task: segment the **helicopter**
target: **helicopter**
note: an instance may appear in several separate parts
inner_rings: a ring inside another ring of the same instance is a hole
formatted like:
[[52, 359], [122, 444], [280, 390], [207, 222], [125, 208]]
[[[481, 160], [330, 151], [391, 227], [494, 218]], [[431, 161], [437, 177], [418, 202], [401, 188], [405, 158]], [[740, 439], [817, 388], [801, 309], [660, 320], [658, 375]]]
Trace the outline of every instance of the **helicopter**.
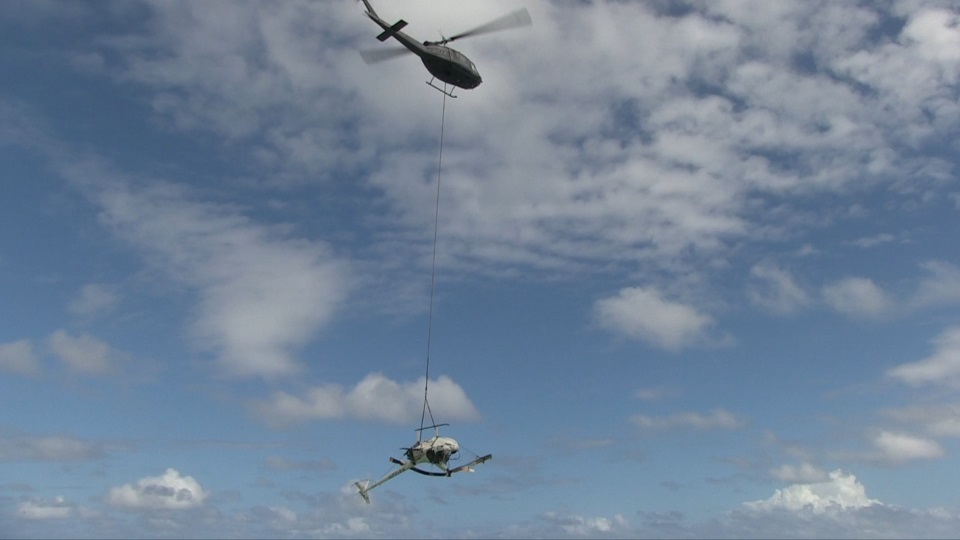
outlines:
[[[466, 464], [450, 469], [449, 460], [457, 458], [460, 453], [460, 447], [457, 441], [448, 437], [440, 437], [439, 432], [439, 427], [450, 425], [445, 423], [424, 427], [416, 430], [419, 434], [428, 429], [435, 429], [435, 436], [424, 441], [420, 436], [416, 444], [408, 448], [404, 448], [406, 460], [404, 461], [390, 456], [390, 462], [400, 466], [388, 473], [375, 483], [371, 484], [367, 481], [359, 481], [354, 483], [365, 502], [370, 503], [369, 492], [373, 489], [409, 470], [428, 476], [439, 477], [449, 477], [458, 472], [473, 472], [473, 467], [486, 462], [492, 459], [492, 454], [481, 456]], [[416, 466], [421, 464], [429, 464], [435, 466], [439, 471], [424, 470]]]
[[[427, 84], [451, 97], [457, 97], [445, 88], [447, 84], [464, 89], [472, 89], [482, 84], [482, 79], [474, 63], [458, 51], [445, 45], [450, 42], [466, 37], [530, 25], [532, 21], [526, 9], [522, 8], [465, 32], [437, 41], [424, 41], [422, 44], [401, 31], [408, 23], [402, 19], [391, 25], [379, 17], [368, 0], [361, 0], [366, 9], [365, 14], [384, 30], [376, 37], [381, 43], [393, 37], [403, 44], [403, 48], [368, 50], [360, 51], [366, 63], [371, 64], [409, 53], [419, 56], [432, 77]], [[445, 87], [441, 88], [433, 82], [437, 79], [445, 83]]]

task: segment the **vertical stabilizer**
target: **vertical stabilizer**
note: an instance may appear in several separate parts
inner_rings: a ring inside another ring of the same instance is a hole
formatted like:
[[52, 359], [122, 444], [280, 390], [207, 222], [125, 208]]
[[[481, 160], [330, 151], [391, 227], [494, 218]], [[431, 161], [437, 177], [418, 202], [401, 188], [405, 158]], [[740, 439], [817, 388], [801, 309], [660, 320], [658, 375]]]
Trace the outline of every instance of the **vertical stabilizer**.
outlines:
[[366, 486], [370, 484], [368, 481], [363, 483], [359, 482], [355, 482], [355, 485], [358, 489], [359, 493], [366, 503], [370, 505], [370, 499], [368, 494], [368, 490]]

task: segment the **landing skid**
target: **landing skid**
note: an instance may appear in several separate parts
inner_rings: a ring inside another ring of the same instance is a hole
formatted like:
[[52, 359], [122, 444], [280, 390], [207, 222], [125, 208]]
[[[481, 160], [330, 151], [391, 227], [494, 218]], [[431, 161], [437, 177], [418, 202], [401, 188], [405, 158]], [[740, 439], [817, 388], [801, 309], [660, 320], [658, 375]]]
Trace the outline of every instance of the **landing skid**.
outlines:
[[[492, 454], [488, 454], [472, 461], [465, 465], [448, 470], [444, 472], [427, 471], [415, 467], [411, 467], [410, 470], [426, 476], [443, 477], [450, 477], [451, 475], [462, 471], [473, 472], [473, 466], [485, 463], [492, 458]], [[404, 465], [404, 462], [390, 456], [390, 461], [395, 464]]]
[[446, 95], [452, 98], [457, 98], [457, 96], [453, 94], [453, 90], [446, 90], [447, 84], [445, 83], [443, 88], [440, 87], [434, 84], [435, 77], [430, 80], [431, 81], [426, 81], [426, 84]]

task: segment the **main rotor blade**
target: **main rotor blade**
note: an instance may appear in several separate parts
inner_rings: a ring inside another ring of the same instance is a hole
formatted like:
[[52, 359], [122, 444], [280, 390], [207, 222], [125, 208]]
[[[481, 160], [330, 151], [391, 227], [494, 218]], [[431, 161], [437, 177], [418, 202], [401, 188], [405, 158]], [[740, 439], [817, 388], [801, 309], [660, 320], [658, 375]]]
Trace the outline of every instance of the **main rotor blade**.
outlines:
[[383, 49], [368, 49], [359, 51], [362, 58], [368, 64], [373, 64], [397, 58], [412, 53], [409, 49], [402, 47], [394, 47]]
[[467, 37], [531, 25], [533, 21], [525, 7], [515, 11], [472, 29], [445, 39], [444, 41], [448, 42]]

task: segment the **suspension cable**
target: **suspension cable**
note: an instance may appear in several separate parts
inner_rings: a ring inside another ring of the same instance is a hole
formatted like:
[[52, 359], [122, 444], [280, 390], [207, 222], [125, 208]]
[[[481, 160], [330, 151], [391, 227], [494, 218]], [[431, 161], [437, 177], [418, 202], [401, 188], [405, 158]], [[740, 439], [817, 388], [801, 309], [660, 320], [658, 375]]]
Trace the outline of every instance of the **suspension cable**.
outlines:
[[443, 92], [440, 138], [440, 143], [437, 172], [437, 183], [435, 209], [435, 217], [431, 271], [430, 294], [428, 316], [426, 363], [423, 406], [421, 416], [420, 430], [418, 434], [418, 441], [422, 436], [425, 418], [428, 412], [431, 419], [431, 425], [436, 425], [428, 400], [428, 391], [430, 371], [430, 363], [432, 339], [432, 325], [436, 275], [437, 244], [438, 238], [441, 178], [444, 132], [445, 116], [446, 92]]

